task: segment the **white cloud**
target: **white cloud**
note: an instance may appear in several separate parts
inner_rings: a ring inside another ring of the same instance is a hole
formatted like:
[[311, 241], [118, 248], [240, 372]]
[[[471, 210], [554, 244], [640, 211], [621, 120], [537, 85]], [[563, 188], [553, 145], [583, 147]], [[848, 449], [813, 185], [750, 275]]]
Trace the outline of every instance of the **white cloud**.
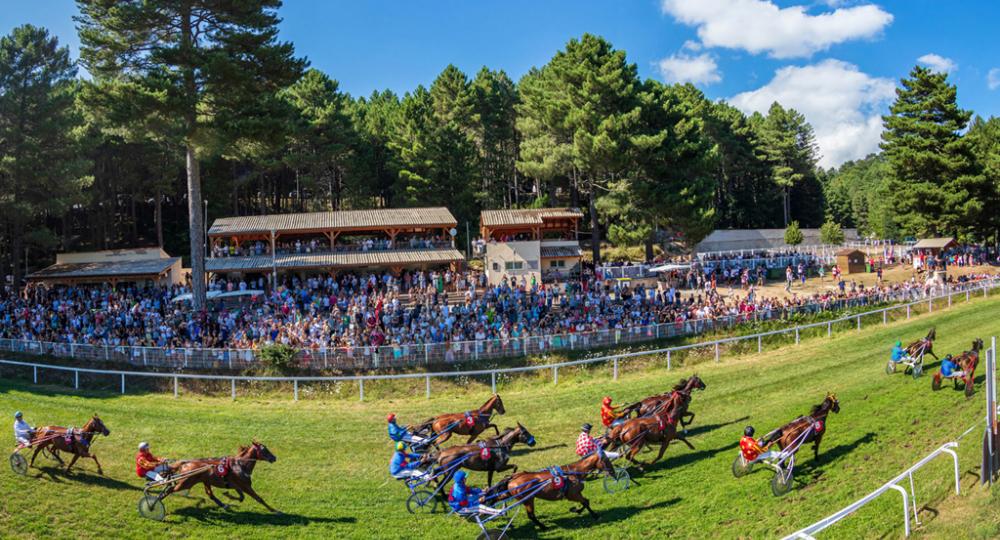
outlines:
[[876, 5], [870, 4], [840, 8], [815, 14], [808, 13], [805, 6], [793, 6], [782, 8], [769, 0], [661, 0], [662, 10], [684, 24], [697, 27], [697, 33], [704, 46], [743, 49], [755, 54], [765, 52], [776, 58], [808, 57], [815, 52], [827, 49], [832, 45], [856, 39], [874, 38], [893, 20], [893, 16]]
[[689, 82], [697, 84], [711, 84], [721, 81], [721, 75], [715, 60], [708, 52], [697, 55], [691, 55], [683, 53], [678, 53], [662, 59], [658, 63], [658, 68], [665, 81], [669, 83], [684, 83]]
[[777, 101], [784, 107], [794, 109], [803, 114], [814, 129], [821, 155], [820, 165], [824, 167], [836, 166], [846, 161], [861, 158], [877, 150], [882, 130], [881, 114], [895, 95], [895, 84], [891, 79], [871, 77], [852, 64], [838, 60], [830, 59], [815, 64], [803, 66], [787, 66], [777, 70], [773, 79], [763, 87], [736, 95], [730, 101], [733, 105], [747, 113], [758, 111], [765, 114], [773, 102]]
[[932, 69], [933, 71], [941, 73], [951, 73], [957, 69], [957, 64], [951, 59], [933, 53], [929, 53], [922, 56], [917, 59], [918, 63], [922, 64]]
[[993, 68], [988, 71], [987, 77], [987, 82], [989, 90], [995, 90], [1000, 87], [1000, 68]]

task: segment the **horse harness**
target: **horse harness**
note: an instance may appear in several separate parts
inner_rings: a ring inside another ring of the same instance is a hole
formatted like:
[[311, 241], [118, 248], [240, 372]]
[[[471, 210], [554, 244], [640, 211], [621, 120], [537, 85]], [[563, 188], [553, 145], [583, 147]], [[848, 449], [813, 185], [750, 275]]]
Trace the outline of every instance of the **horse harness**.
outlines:
[[560, 466], [547, 467], [546, 471], [552, 476], [552, 485], [556, 487], [561, 493], [565, 494], [569, 486], [569, 478], [561, 468]]

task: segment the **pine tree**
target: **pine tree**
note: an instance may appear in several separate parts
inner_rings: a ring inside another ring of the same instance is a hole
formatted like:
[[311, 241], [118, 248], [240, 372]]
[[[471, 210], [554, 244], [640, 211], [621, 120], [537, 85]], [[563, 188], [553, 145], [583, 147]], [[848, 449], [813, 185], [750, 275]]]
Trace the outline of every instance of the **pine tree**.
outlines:
[[35, 245], [51, 251], [59, 243], [57, 237], [38, 219], [46, 217], [62, 218], [73, 204], [82, 202], [81, 190], [91, 181], [85, 174], [86, 163], [82, 156], [76, 128], [83, 124], [74, 104], [78, 86], [74, 79], [76, 72], [67, 47], [60, 47], [57, 39], [49, 34], [47, 30], [24, 24], [0, 39], [0, 172], [0, 222], [6, 222], [10, 232], [10, 254], [15, 286], [20, 285], [24, 267], [22, 260], [26, 245]]
[[884, 127], [881, 146], [891, 170], [891, 185], [897, 221], [905, 233], [917, 235], [967, 234], [975, 230], [984, 205], [987, 187], [983, 177], [975, 174], [969, 143], [960, 134], [965, 128], [972, 114], [958, 107], [956, 86], [947, 83], [947, 73], [936, 73], [918, 65], [902, 80], [889, 114], [883, 117]]
[[[763, 157], [771, 166], [773, 183], [782, 190], [784, 222], [786, 226], [793, 217], [791, 198], [793, 190], [805, 184], [816, 185], [815, 170], [818, 159], [815, 137], [811, 127], [802, 115], [793, 109], [786, 109], [776, 102], [770, 108], [766, 117], [755, 113], [751, 120], [759, 138]], [[815, 188], [809, 191], [815, 196]]]
[[193, 307], [200, 310], [205, 308], [204, 235], [200, 159], [219, 152], [226, 138], [247, 137], [248, 120], [260, 114], [262, 103], [300, 76], [306, 62], [294, 58], [292, 44], [277, 42], [280, 0], [246, 0], [239, 2], [216, 2], [208, 0], [77, 0], [80, 15], [75, 18], [80, 33], [82, 61], [101, 89], [93, 94], [95, 107], [116, 100], [120, 111], [128, 111], [119, 118], [120, 123], [143, 122], [152, 135], [181, 141], [185, 149], [192, 279]]
[[805, 240], [797, 221], [793, 221], [789, 223], [784, 232], [784, 243], [790, 246], [796, 246], [800, 244]]
[[[986, 208], [1000, 208], [1000, 118], [994, 117], [984, 120], [978, 116], [972, 122], [966, 135], [975, 161], [977, 173], [981, 176], [985, 193], [984, 202]], [[995, 211], [982, 213], [983, 238], [992, 235], [994, 243], [1000, 243], [1000, 212]]]

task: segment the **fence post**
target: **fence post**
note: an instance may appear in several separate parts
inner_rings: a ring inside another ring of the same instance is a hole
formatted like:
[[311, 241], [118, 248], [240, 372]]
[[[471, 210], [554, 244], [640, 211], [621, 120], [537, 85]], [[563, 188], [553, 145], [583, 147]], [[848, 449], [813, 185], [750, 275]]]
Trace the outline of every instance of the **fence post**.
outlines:
[[887, 310], [883, 310], [883, 325], [886, 325], [887, 323]]
[[758, 335], [757, 337], [758, 353], [761, 353], [762, 351], [762, 336]]
[[360, 401], [364, 401], [364, 379], [359, 379], [360, 399]]
[[553, 384], [557, 384], [558, 382], [558, 367], [553, 367]]
[[907, 309], [907, 319], [910, 319], [911, 315], [911, 305], [909, 304], [908, 303], [906, 307]]
[[670, 370], [671, 368], [671, 351], [669, 348], [667, 351], [667, 369]]
[[38, 382], [38, 370], [37, 366], [33, 366], [33, 381], [36, 385]]
[[236, 397], [236, 379], [234, 378], [232, 379], [231, 380], [231, 399], [235, 401]]
[[425, 396], [428, 400], [431, 396], [431, 380], [429, 375], [427, 375], [425, 379]]
[[966, 301], [968, 302], [970, 299], [970, 291], [968, 290], [966, 290]]
[[496, 394], [496, 372], [494, 371], [495, 372], [491, 372], [491, 390], [493, 394]]
[[832, 322], [828, 322], [828, 337], [831, 337], [832, 335]]
[[298, 379], [293, 379], [293, 400], [298, 402], [299, 396]]
[[79, 372], [78, 370], [74, 370], [74, 387], [75, 389], [79, 389]]
[[928, 302], [929, 313], [932, 313], [933, 311], [933, 299], [929, 299]]
[[121, 394], [125, 395], [125, 375], [123, 372], [121, 375]]
[[948, 307], [950, 308], [952, 305], [952, 294], [949, 294], [948, 297]]
[[613, 380], [617, 381], [618, 379], [618, 360], [616, 357], [613, 362]]
[[718, 342], [716, 342], [715, 345], [715, 358], [716, 362], [720, 362], [720, 347]]
[[[143, 361], [143, 365], [146, 366], [147, 364], [147, 348], [143, 346], [142, 351]], [[231, 369], [231, 364], [230, 367]]]
[[795, 330], [795, 342], [797, 345], [800, 344], [800, 331], [798, 327], [796, 327]]
[[173, 390], [174, 398], [178, 398], [178, 377], [175, 376], [173, 382]]
[[107, 361], [109, 361], [109, 349], [107, 345], [104, 345], [105, 359]]
[[426, 342], [423, 346], [425, 359], [425, 365], [429, 365], [429, 348]]
[[859, 314], [856, 318], [857, 326], [857, 330], [861, 331], [861, 318]]

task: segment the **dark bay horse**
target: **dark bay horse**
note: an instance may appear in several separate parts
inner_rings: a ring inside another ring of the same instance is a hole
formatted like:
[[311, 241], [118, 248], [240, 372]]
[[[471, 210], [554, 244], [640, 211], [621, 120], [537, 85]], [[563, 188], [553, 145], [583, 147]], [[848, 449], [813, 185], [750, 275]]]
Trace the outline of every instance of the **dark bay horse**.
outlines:
[[237, 494], [236, 500], [240, 502], [244, 501], [244, 492], [272, 512], [281, 513], [265, 502], [255, 491], [252, 486], [252, 475], [256, 462], [262, 460], [273, 464], [278, 458], [263, 444], [254, 440], [250, 446], [240, 447], [236, 456], [179, 461], [170, 465], [170, 475], [175, 476], [186, 476], [171, 487], [170, 494], [187, 490], [200, 483], [211, 500], [224, 509], [229, 507], [213, 495], [212, 487], [235, 490]]
[[812, 432], [805, 436], [803, 440], [797, 442], [800, 446], [812, 441], [814, 452], [814, 459], [818, 459], [820, 443], [826, 431], [826, 420], [829, 412], [839, 413], [840, 409], [838, 398], [833, 394], [828, 394], [820, 404], [814, 406], [808, 416], [801, 416], [765, 436], [763, 440], [765, 445], [773, 443], [783, 450], [793, 444], [808, 430], [812, 427]]
[[[978, 365], [979, 355], [984, 346], [982, 338], [977, 338], [971, 343], [973, 348], [953, 357], [952, 361], [958, 365], [962, 371], [961, 378], [965, 386], [965, 393], [967, 397], [971, 397], [974, 392], [974, 385], [975, 371]], [[932, 389], [936, 390], [940, 389], [943, 376], [939, 370], [934, 376], [932, 382]], [[956, 388], [959, 378], [952, 378]]]
[[580, 508], [571, 508], [572, 512], [579, 513], [586, 509], [592, 517], [596, 518], [597, 514], [591, 509], [589, 500], [582, 495], [585, 484], [585, 477], [598, 470], [610, 474], [613, 470], [613, 465], [603, 452], [597, 451], [571, 464], [559, 468], [563, 474], [559, 475], [551, 469], [534, 472], [521, 472], [508, 476], [487, 490], [484, 495], [484, 500], [489, 501], [501, 493], [507, 493], [512, 497], [522, 501], [529, 519], [540, 529], [545, 529], [544, 525], [538, 520], [535, 513], [534, 502], [536, 498], [553, 501], [563, 499], [581, 503]]
[[707, 386], [697, 375], [683, 379], [668, 392], [648, 397], [636, 403], [627, 406], [622, 410], [622, 415], [627, 417], [634, 411], [639, 417], [652, 415], [662, 411], [673, 412], [684, 428], [692, 422], [695, 414], [687, 410], [690, 403], [693, 390], [704, 390]]
[[658, 455], [646, 465], [651, 465], [661, 459], [671, 441], [678, 440], [687, 445], [690, 449], [694, 450], [693, 445], [677, 432], [677, 422], [679, 418], [670, 411], [662, 410], [649, 416], [644, 416], [630, 419], [612, 428], [607, 437], [608, 443], [614, 448], [625, 446], [630, 447], [625, 457], [643, 471], [643, 465], [635, 459], [639, 451], [648, 444], [660, 443]]
[[507, 428], [500, 436], [489, 438], [477, 444], [472, 444], [453, 446], [426, 456], [423, 463], [433, 463], [442, 468], [446, 468], [457, 460], [463, 459], [461, 467], [471, 470], [488, 472], [488, 480], [487, 485], [492, 485], [493, 472], [501, 472], [509, 470], [517, 471], [517, 466], [507, 464], [511, 456], [511, 448], [518, 443], [525, 444], [530, 447], [535, 446], [535, 439], [528, 430], [518, 423], [516, 428]]
[[931, 327], [926, 337], [915, 341], [909, 344], [905, 349], [906, 354], [912, 357], [918, 357], [921, 353], [921, 348], [923, 354], [928, 354], [932, 356], [937, 360], [940, 360], [933, 351], [933, 342], [936, 338], [936, 327]]
[[438, 436], [434, 441], [435, 446], [440, 444], [449, 439], [453, 434], [469, 436], [467, 443], [471, 443], [484, 431], [489, 428], [494, 428], [498, 437], [500, 433], [498, 427], [490, 421], [494, 411], [501, 415], [506, 413], [500, 395], [494, 394], [480, 407], [476, 410], [463, 413], [455, 413], [440, 415], [433, 418], [414, 428], [414, 433], [426, 432], [429, 428], [431, 437]]
[[58, 453], [63, 452], [71, 453], [73, 457], [65, 469], [67, 473], [79, 458], [92, 458], [97, 466], [98, 474], [103, 475], [103, 470], [96, 456], [91, 453], [91, 444], [97, 435], [109, 436], [110, 432], [96, 413], [79, 429], [69, 428], [58, 426], [45, 426], [37, 429], [32, 439], [32, 445], [35, 449], [30, 462], [32, 466], [37, 456], [42, 450], [47, 448], [62, 465], [63, 462]]

